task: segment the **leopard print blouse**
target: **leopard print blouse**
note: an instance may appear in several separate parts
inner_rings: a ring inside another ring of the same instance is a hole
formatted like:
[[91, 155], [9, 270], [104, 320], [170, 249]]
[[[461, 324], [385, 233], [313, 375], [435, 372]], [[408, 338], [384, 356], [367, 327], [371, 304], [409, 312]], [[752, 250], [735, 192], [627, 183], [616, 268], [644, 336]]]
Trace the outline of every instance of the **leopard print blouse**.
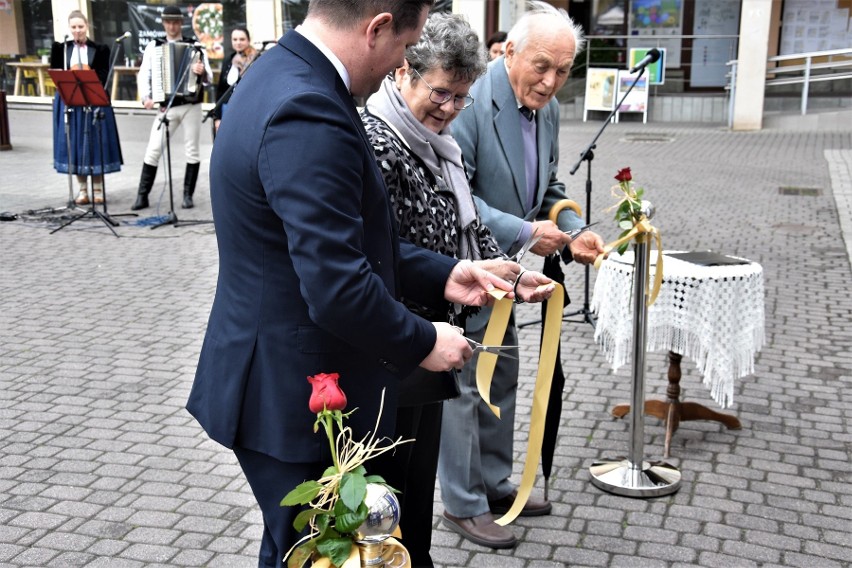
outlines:
[[[386, 123], [363, 108], [360, 114], [375, 153], [377, 162], [389, 191], [389, 196], [399, 228], [400, 236], [420, 247], [455, 258], [459, 258], [459, 238], [461, 233], [454, 194], [442, 179], [435, 176]], [[490, 231], [477, 216], [474, 225], [483, 259], [506, 258]], [[405, 303], [417, 312], [421, 312], [421, 308]]]

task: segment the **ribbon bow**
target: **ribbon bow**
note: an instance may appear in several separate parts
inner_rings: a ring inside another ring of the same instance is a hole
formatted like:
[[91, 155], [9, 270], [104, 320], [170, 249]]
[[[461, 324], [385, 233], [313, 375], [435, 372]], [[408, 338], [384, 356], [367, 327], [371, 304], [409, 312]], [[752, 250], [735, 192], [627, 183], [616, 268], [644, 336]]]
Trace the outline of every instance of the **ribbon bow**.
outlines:
[[656, 227], [652, 226], [646, 216], [642, 215], [639, 220], [627, 234], [620, 238], [604, 246], [604, 252], [595, 259], [594, 265], [596, 269], [599, 269], [602, 262], [606, 259], [610, 252], [629, 240], [634, 239], [638, 242], [647, 242], [648, 237], [653, 237], [656, 242], [656, 246], [658, 251], [653, 289], [648, 287], [648, 282], [646, 282], [646, 289], [651, 290], [645, 304], [650, 307], [655, 301], [661, 288], [663, 275], [663, 259], [661, 239], [661, 235], [659, 231]]

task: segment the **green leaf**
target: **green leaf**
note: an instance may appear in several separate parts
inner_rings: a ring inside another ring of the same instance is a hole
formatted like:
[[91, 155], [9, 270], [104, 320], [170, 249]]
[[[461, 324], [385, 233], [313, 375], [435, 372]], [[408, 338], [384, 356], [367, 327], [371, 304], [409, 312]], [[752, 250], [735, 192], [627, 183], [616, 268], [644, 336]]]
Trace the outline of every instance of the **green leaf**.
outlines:
[[363, 476], [367, 476], [367, 471], [365, 467], [362, 465], [360, 465], [354, 469], [349, 473], [351, 473]]
[[366, 496], [366, 480], [364, 475], [349, 472], [343, 475], [339, 489], [339, 497], [350, 510], [355, 511], [364, 500]]
[[323, 473], [322, 477], [330, 477], [335, 475], [339, 472], [335, 466], [329, 466]]
[[630, 215], [630, 202], [626, 200], [619, 205], [616, 211], [616, 220], [626, 215]]
[[367, 518], [369, 514], [369, 510], [365, 504], [361, 503], [355, 512], [350, 511], [344, 505], [339, 513], [335, 507], [335, 528], [341, 533], [353, 533], [360, 527]]
[[313, 552], [316, 548], [316, 544], [313, 539], [306, 542], [295, 549], [288, 558], [287, 565], [288, 568], [300, 568], [310, 559]]
[[297, 532], [301, 532], [310, 521], [313, 518], [318, 515], [327, 515], [327, 512], [313, 508], [303, 510], [299, 513], [294, 520], [293, 525]]
[[366, 475], [365, 478], [368, 484], [369, 483], [375, 483], [382, 484], [387, 486], [387, 484], [385, 480], [382, 476], [378, 475]]
[[636, 190], [636, 196], [640, 201], [644, 194], [644, 188], [640, 188]]
[[310, 480], [302, 483], [288, 493], [280, 502], [280, 506], [293, 506], [306, 504], [313, 500], [319, 493], [322, 487], [316, 480]]
[[316, 518], [316, 524], [317, 528], [320, 532], [321, 536], [326, 534], [330, 529], [332, 517], [327, 513], [322, 515], [321, 515]]
[[618, 224], [619, 228], [623, 229], [627, 231], [631, 230], [633, 228], [634, 224], [632, 220], [631, 219], [627, 219], [625, 220], [620, 220]]
[[328, 539], [318, 543], [317, 550], [321, 555], [329, 558], [336, 567], [342, 566], [345, 561], [349, 558], [353, 544], [349, 538], [338, 538], [334, 539]]

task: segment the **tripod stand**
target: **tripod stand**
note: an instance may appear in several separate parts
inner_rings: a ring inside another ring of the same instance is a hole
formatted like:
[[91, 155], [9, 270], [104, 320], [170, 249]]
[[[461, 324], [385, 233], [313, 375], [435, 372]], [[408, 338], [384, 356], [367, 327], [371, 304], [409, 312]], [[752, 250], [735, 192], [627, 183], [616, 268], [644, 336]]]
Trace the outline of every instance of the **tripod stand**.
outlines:
[[[175, 227], [202, 224], [208, 224], [214, 222], [211, 220], [201, 220], [179, 221], [174, 208], [174, 203], [173, 180], [171, 162], [169, 117], [168, 119], [169, 110], [173, 107], [175, 99], [178, 93], [178, 88], [175, 88], [171, 94], [168, 102], [165, 108], [161, 111], [162, 115], [158, 129], [164, 127], [165, 143], [166, 169], [167, 182], [169, 190], [169, 198], [170, 208], [169, 212], [164, 220], [151, 226], [152, 230], [165, 225], [170, 224]], [[177, 85], [184, 85], [185, 82], [191, 69], [190, 60], [191, 53], [188, 48], [183, 54], [177, 75], [180, 76]]]
[[[110, 106], [110, 101], [95, 71], [86, 69], [76, 70], [52, 70], [48, 71], [66, 108], [83, 108], [86, 114], [83, 139], [90, 157], [94, 155], [92, 128], [98, 137], [99, 156], [102, 175], [105, 174], [102, 132], [99, 124], [102, 114], [100, 108]], [[100, 219], [111, 231], [115, 236], [119, 236], [113, 228], [120, 224], [110, 217], [107, 210], [105, 182], [102, 190], [104, 196], [103, 211], [97, 211], [94, 197], [91, 201], [91, 207], [50, 232], [52, 234], [87, 216]], [[73, 205], [75, 209], [79, 209], [73, 199], [73, 190], [71, 186], [70, 128], [66, 132], [66, 142], [69, 148], [69, 208]], [[70, 127], [66, 112], [66, 128]], [[94, 176], [94, 164], [91, 169]]]

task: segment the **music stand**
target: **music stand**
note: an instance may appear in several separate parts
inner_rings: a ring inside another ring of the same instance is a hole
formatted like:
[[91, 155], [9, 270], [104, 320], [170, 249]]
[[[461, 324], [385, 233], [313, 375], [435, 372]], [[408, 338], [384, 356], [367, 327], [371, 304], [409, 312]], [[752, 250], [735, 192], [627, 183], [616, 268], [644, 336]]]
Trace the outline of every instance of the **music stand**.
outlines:
[[[80, 70], [47, 70], [54, 83], [61, 99], [67, 108], [80, 108], [85, 107], [87, 113], [91, 113], [93, 107], [107, 107], [111, 104], [108, 96], [94, 70], [84, 69]], [[100, 219], [112, 232], [115, 236], [119, 236], [113, 228], [120, 224], [107, 214], [105, 182], [103, 189], [104, 203], [104, 212], [97, 211], [93, 196], [90, 209], [78, 215], [51, 232], [52, 234], [62, 229], [83, 217], [90, 216]], [[100, 158], [102, 177], [105, 177], [103, 158], [103, 141], [99, 135]], [[85, 122], [87, 131], [83, 138], [88, 141], [90, 150], [92, 145], [92, 140], [89, 129], [90, 122], [87, 117]], [[96, 116], [101, 112], [95, 111]]]

